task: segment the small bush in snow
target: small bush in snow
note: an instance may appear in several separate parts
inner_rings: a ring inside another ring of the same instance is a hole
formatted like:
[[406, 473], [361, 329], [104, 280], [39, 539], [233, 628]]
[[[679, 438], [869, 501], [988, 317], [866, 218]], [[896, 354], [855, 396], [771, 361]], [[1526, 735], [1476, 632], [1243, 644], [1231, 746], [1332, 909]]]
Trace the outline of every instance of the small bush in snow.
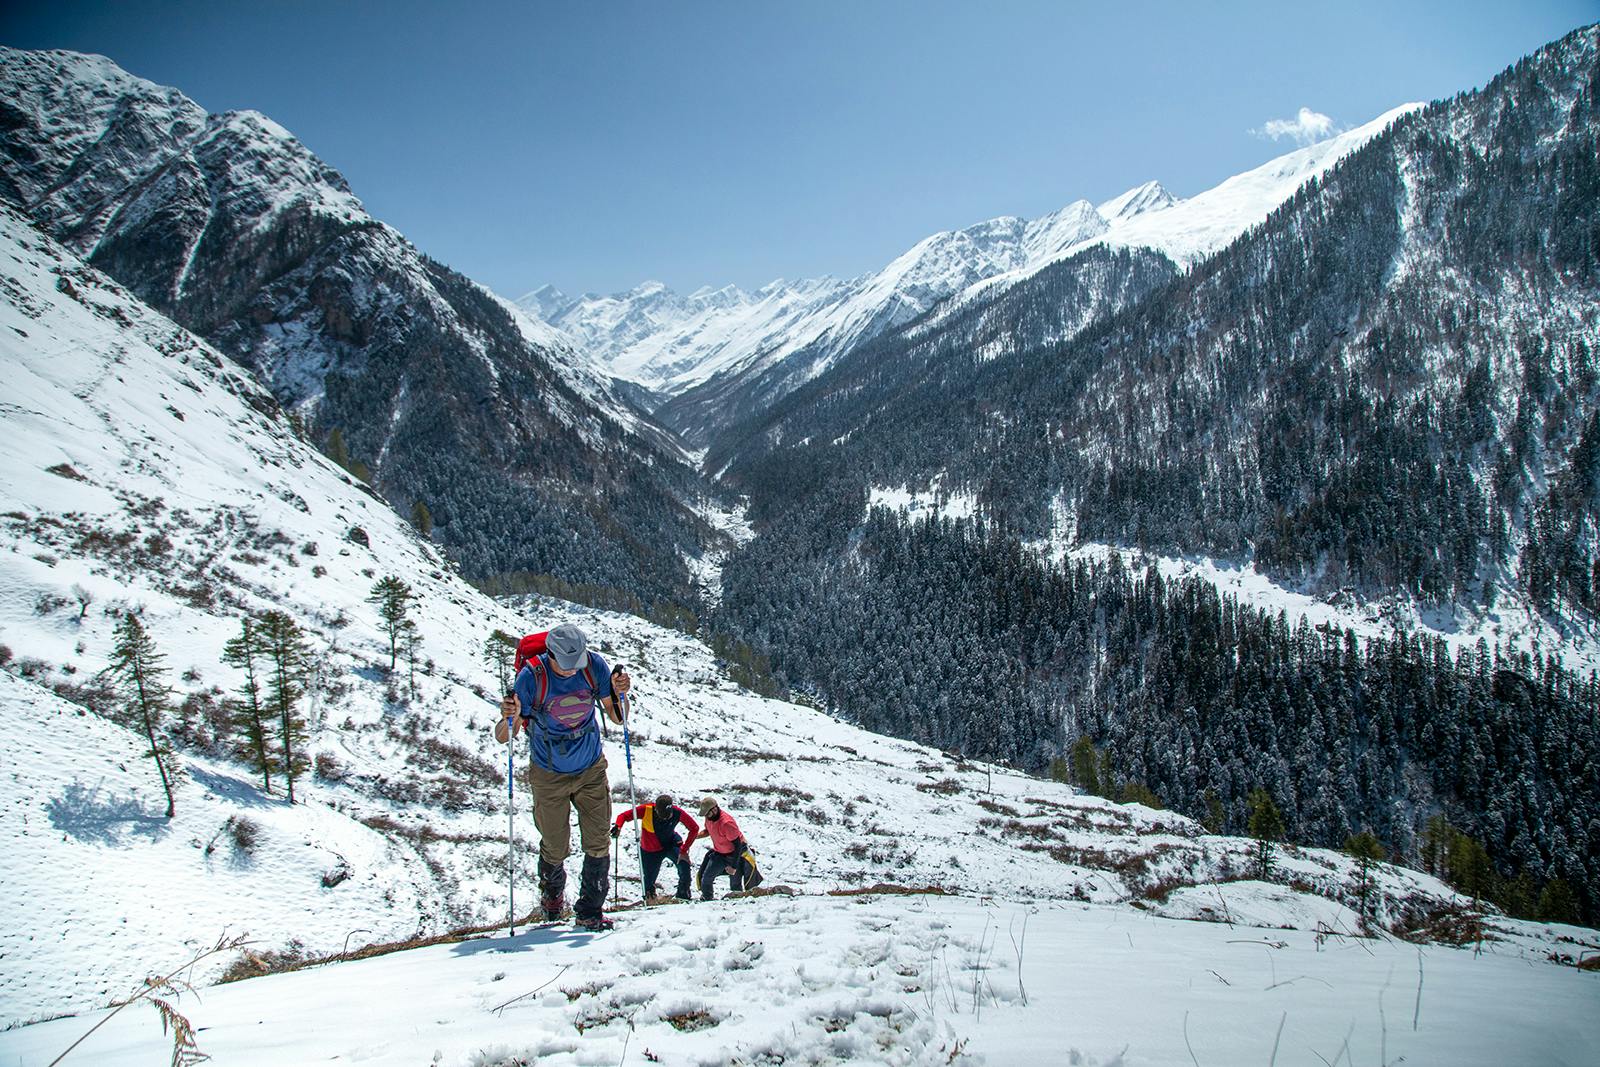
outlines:
[[300, 552], [304, 555], [314, 557], [318, 555], [318, 545], [314, 542], [307, 542], [301, 546]]
[[332, 752], [320, 752], [315, 755], [314, 766], [314, 776], [319, 780], [332, 783], [344, 782], [348, 775], [348, 770]]
[[271, 950], [260, 952], [245, 950], [241, 955], [223, 974], [218, 982], [226, 983], [295, 969], [309, 957], [303, 942], [294, 939], [284, 950]]
[[248, 817], [236, 815], [227, 820], [225, 827], [236, 849], [248, 855], [253, 853], [260, 843], [261, 827]]
[[37, 598], [34, 608], [35, 614], [42, 616], [48, 615], [68, 606], [71, 602], [67, 598], [51, 593], [43, 593]]
[[13, 658], [13, 653], [9, 646], [0, 644], [0, 668], [9, 665]]
[[47, 472], [70, 480], [85, 481], [88, 480], [69, 463], [63, 462], [45, 469]]
[[347, 539], [352, 542], [360, 545], [364, 547], [370, 547], [370, 539], [366, 531], [361, 526], [354, 526], [347, 532]]

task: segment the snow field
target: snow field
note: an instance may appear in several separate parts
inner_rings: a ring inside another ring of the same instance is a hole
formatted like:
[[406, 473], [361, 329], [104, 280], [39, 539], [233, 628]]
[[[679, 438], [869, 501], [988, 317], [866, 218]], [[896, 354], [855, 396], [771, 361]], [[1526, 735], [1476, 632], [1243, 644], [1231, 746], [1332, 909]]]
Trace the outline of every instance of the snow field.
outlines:
[[[1600, 1037], [1600, 1018], [1593, 1010], [1600, 977], [1467, 950], [1324, 938], [1312, 933], [1169, 920], [1113, 907], [888, 895], [858, 897], [772, 896], [624, 913], [616, 930], [597, 935], [550, 927], [209, 988], [182, 1005], [216, 1063], [235, 1065], [341, 1062], [466, 1065], [663, 1063], [668, 1064], [1011, 1064], [1037, 1062], [1138, 1065], [1349, 1062], [1450, 1064], [1577, 1063]], [[154, 1011], [135, 1005], [94, 1035], [75, 1055], [109, 1066], [155, 1062], [166, 1054]], [[0, 1060], [23, 1067], [44, 1064], [97, 1020], [86, 1016], [0, 1033]]]

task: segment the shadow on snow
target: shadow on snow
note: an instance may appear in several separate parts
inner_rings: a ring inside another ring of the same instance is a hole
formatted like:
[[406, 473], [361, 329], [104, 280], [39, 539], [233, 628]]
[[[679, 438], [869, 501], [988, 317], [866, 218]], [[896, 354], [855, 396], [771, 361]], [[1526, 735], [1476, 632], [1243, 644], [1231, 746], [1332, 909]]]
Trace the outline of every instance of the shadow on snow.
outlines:
[[132, 795], [120, 797], [103, 791], [99, 785], [88, 787], [74, 780], [60, 795], [46, 802], [46, 811], [53, 827], [83, 842], [120, 847], [130, 835], [152, 841], [166, 835], [170, 822], [162, 815], [148, 813], [139, 799]]

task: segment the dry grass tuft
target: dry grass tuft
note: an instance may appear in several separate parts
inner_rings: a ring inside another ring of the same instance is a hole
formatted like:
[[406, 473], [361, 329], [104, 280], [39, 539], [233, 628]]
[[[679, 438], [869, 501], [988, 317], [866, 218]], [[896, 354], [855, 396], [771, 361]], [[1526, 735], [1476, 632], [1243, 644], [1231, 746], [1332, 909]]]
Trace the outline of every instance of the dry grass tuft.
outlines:
[[891, 883], [878, 883], [866, 887], [829, 890], [827, 895], [841, 897], [873, 895], [951, 895], [951, 891], [941, 886], [907, 886]]

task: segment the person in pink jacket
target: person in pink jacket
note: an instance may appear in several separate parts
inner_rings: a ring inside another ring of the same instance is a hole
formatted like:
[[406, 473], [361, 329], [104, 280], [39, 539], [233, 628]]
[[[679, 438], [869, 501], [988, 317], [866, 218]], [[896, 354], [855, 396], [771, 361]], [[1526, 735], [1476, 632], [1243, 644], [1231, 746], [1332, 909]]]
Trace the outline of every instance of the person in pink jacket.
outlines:
[[745, 888], [746, 856], [748, 846], [738, 825], [732, 816], [722, 809], [716, 796], [706, 796], [701, 799], [698, 806], [703, 822], [703, 835], [710, 840], [712, 847], [705, 855], [700, 867], [698, 880], [703, 901], [713, 899], [715, 882], [725, 874], [731, 878], [731, 892]]

